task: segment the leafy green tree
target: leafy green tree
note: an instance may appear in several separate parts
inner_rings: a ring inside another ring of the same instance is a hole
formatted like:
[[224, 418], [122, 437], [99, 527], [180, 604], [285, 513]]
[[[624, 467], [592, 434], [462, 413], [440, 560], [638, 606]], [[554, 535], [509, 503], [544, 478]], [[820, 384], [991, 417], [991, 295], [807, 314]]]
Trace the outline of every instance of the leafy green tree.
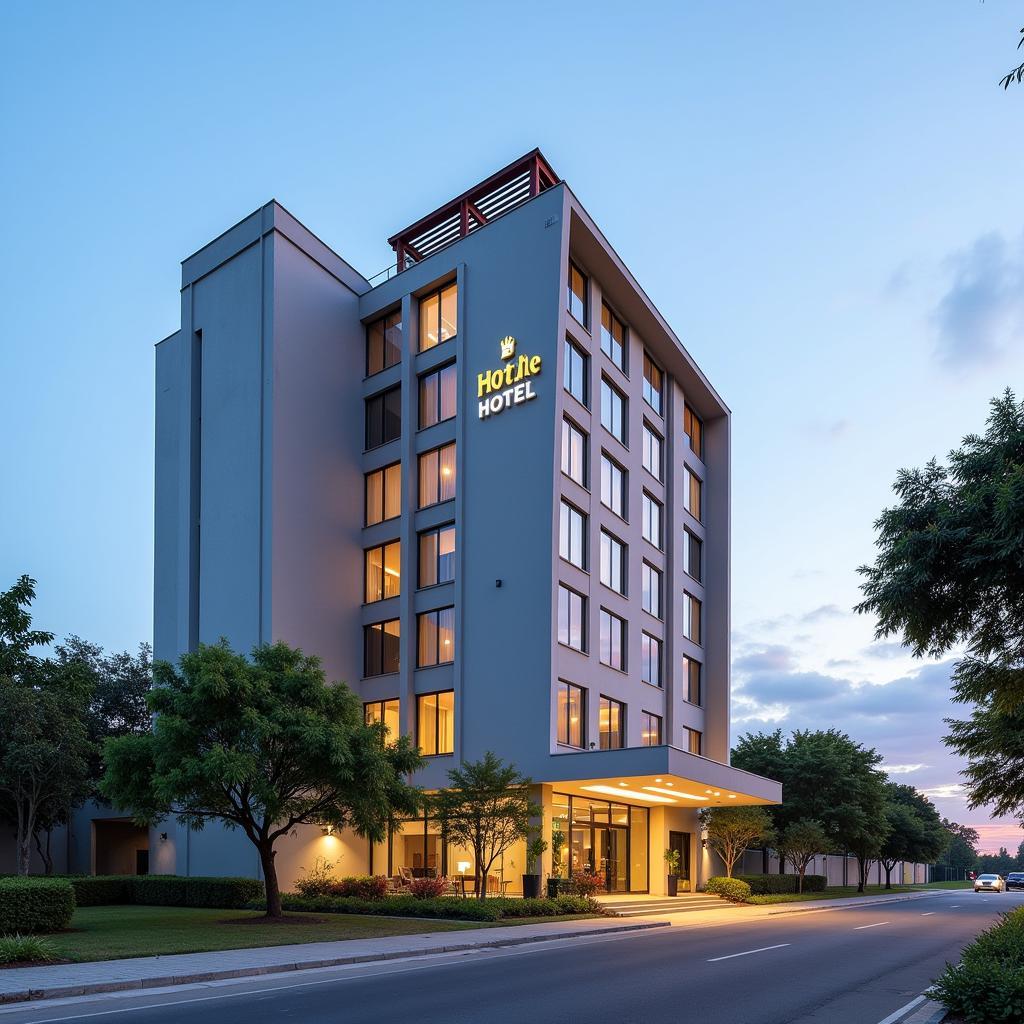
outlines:
[[[1024, 61], [1022, 63], [1002, 77], [999, 84], [1003, 86], [1004, 90], [1008, 89], [1009, 85], [1014, 82], [1021, 83], [1024, 79]], [[1017, 47], [1019, 50], [1024, 44], [1024, 29], [1021, 29], [1021, 38], [1018, 42]]]
[[299, 824], [326, 824], [349, 828], [375, 842], [382, 841], [392, 815], [413, 815], [423, 802], [420, 792], [405, 780], [422, 762], [407, 736], [387, 744], [379, 727], [365, 725], [361, 704], [345, 684], [327, 685], [319, 660], [281, 643], [256, 647], [248, 660], [223, 642], [182, 655], [178, 667], [158, 661], [147, 703], [156, 716], [152, 731], [109, 739], [105, 747], [106, 771], [100, 787], [107, 799], [131, 810], [139, 822], [150, 823], [171, 815], [195, 831], [211, 820], [242, 831], [257, 849], [266, 884], [268, 917], [281, 917], [282, 911], [275, 861], [275, 843]]
[[798, 891], [802, 893], [806, 869], [814, 857], [829, 848], [830, 842], [829, 838], [820, 822], [812, 819], [804, 819], [789, 824], [775, 842], [780, 856], [789, 860], [797, 870], [799, 876]]
[[973, 869], [977, 866], [979, 836], [976, 830], [968, 826], [961, 825], [946, 819], [942, 819], [942, 827], [946, 831], [948, 843], [944, 852], [936, 863], [936, 866], [948, 869], [956, 873], [965, 872]]
[[899, 504], [884, 510], [876, 523], [878, 553], [874, 565], [861, 567], [863, 600], [856, 610], [877, 615], [876, 637], [896, 635], [918, 656], [942, 657], [962, 645], [966, 651], [953, 673], [953, 699], [976, 707], [968, 722], [951, 721], [946, 743], [969, 761], [966, 773], [969, 806], [991, 805], [998, 814], [1017, 814], [1024, 809], [1024, 478], [1024, 407], [1009, 389], [993, 402], [984, 435], [968, 435], [942, 466], [934, 459], [922, 469], [900, 470], [894, 488]]
[[1014, 870], [1024, 870], [1024, 840], [1019, 845], [1014, 861]]
[[23, 574], [8, 590], [0, 593], [0, 676], [17, 680], [39, 660], [32, 652], [33, 647], [48, 645], [53, 639], [53, 633], [32, 629], [32, 617], [29, 609], [35, 598], [35, 580]]
[[934, 805], [911, 786], [888, 782], [886, 787], [888, 835], [880, 853], [880, 860], [886, 876], [885, 888], [891, 888], [891, 873], [898, 862], [933, 863], [941, 856], [949, 842], [950, 838]]
[[993, 873], [1004, 875], [1014, 869], [1014, 859], [1009, 853], [1006, 847], [1000, 847], [997, 854], [983, 854], [978, 857], [978, 868], [980, 873]]
[[738, 806], [705, 808], [700, 812], [701, 825], [707, 834], [707, 845], [719, 855], [725, 866], [726, 876], [731, 878], [735, 864], [750, 847], [756, 843], [769, 841], [771, 834], [771, 816], [762, 806]]
[[482, 900], [486, 897], [486, 880], [495, 861], [518, 841], [526, 839], [532, 834], [532, 822], [543, 810], [530, 797], [531, 780], [521, 775], [514, 765], [505, 763], [489, 750], [481, 760], [467, 762], [448, 771], [449, 786], [439, 791], [430, 801], [431, 812], [440, 821], [449, 845], [466, 847], [473, 850], [476, 897]]

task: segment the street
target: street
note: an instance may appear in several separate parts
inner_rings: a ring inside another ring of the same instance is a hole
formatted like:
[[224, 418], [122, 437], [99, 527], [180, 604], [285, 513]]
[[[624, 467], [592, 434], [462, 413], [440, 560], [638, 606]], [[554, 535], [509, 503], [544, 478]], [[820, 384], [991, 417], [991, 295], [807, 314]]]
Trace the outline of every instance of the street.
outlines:
[[1022, 894], [975, 894], [968, 890], [950, 890], [907, 901], [699, 928], [682, 925], [648, 932], [319, 970], [120, 996], [97, 996], [0, 1011], [3, 1023], [126, 1020], [143, 1024], [170, 1024], [214, 1016], [219, 1024], [248, 1024], [272, 1020], [358, 1024], [416, 1020], [417, 1024], [550, 1024], [676, 1024], [684, 1020], [728, 1024], [878, 1024], [922, 993], [947, 960], [955, 960], [961, 947], [1005, 911], [1024, 903]]

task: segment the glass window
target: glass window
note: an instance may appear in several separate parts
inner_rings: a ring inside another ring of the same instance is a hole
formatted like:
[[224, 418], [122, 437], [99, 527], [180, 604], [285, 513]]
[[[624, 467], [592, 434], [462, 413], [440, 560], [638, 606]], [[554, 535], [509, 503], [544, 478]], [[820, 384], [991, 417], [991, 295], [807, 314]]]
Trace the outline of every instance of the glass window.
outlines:
[[601, 695], [599, 713], [600, 749], [619, 749], [625, 746], [625, 704]]
[[624, 444], [626, 443], [626, 398], [606, 379], [602, 377], [601, 386], [601, 423], [610, 434]]
[[588, 355], [567, 337], [564, 343], [564, 356], [563, 383], [564, 389], [580, 402], [583, 406], [588, 406], [587, 395], [587, 371]]
[[662, 443], [662, 438], [644, 422], [642, 434], [642, 463], [645, 469], [658, 480], [663, 480]]
[[417, 743], [423, 755], [428, 756], [452, 754], [454, 750], [454, 691], [450, 690], [437, 693], [417, 695]]
[[399, 309], [367, 325], [367, 376], [373, 375], [399, 362], [401, 358], [401, 334], [402, 330], [401, 313]]
[[662, 644], [659, 639], [643, 631], [641, 635], [641, 677], [644, 682], [660, 687], [662, 686]]
[[645, 491], [642, 496], [642, 533], [644, 538], [658, 549], [662, 548], [662, 506], [660, 502]]
[[395, 463], [366, 474], [365, 479], [365, 525], [370, 526], [399, 516], [401, 512], [401, 463]]
[[365, 400], [365, 448], [369, 450], [396, 439], [401, 436], [401, 386], [396, 386]]
[[618, 463], [602, 452], [601, 463], [601, 500], [603, 504], [623, 519], [627, 517], [626, 487], [627, 476], [626, 472]]
[[364, 602], [371, 603], [397, 596], [400, 592], [400, 541], [395, 541], [366, 550], [365, 555], [365, 591]]
[[457, 284], [453, 283], [423, 298], [419, 302], [419, 351], [426, 351], [455, 336], [457, 332]]
[[682, 691], [684, 700], [697, 706], [702, 706], [701, 677], [701, 663], [690, 657], [683, 655], [683, 684]]
[[625, 326], [612, 312], [606, 303], [602, 303], [601, 349], [619, 369], [625, 371], [625, 344], [626, 330]]
[[686, 749], [691, 753], [702, 757], [702, 732], [688, 727], [684, 727], [684, 735], [686, 743]]
[[702, 582], [702, 540], [689, 530], [684, 528], [683, 559], [684, 571], [697, 582]]
[[388, 738], [393, 741], [400, 733], [399, 699], [395, 698], [385, 700], [368, 702], [364, 704], [364, 720], [367, 725], [381, 723], [385, 726]]
[[454, 621], [454, 607], [448, 607], [422, 613], [417, 616], [418, 642], [417, 667], [422, 668], [453, 662], [455, 650]]
[[585, 620], [586, 598], [564, 585], [560, 585], [558, 595], [558, 642], [582, 652], [585, 651], [586, 639]]
[[579, 484], [587, 486], [587, 434], [568, 419], [563, 419], [562, 430], [561, 471]]
[[575, 264], [570, 261], [568, 271], [568, 282], [567, 309], [580, 324], [587, 325], [587, 286], [588, 282], [586, 277]]
[[658, 746], [662, 744], [662, 720], [661, 716], [645, 711], [641, 713], [641, 746]]
[[557, 685], [557, 742], [563, 744], [583, 749], [585, 743], [585, 714], [584, 691], [582, 687], [560, 680]]
[[684, 636], [696, 644], [702, 644], [701, 601], [684, 590], [683, 619]]
[[421, 533], [419, 539], [419, 587], [423, 588], [455, 580], [455, 525], [449, 525]]
[[587, 516], [575, 507], [562, 499], [560, 503], [560, 527], [559, 552], [561, 557], [582, 569], [586, 569]]
[[683, 482], [684, 490], [684, 507], [698, 522], [702, 522], [702, 481], [688, 467], [684, 467], [684, 478]]
[[601, 663], [616, 669], [624, 671], [626, 666], [626, 623], [622, 618], [602, 608], [599, 615], [599, 628], [600, 634], [599, 655]]
[[419, 378], [419, 423], [421, 429], [452, 418], [456, 415], [456, 365], [453, 363]]
[[643, 398], [652, 409], [660, 415], [662, 410], [663, 372], [651, 359], [645, 351], [643, 363]]
[[694, 412], [688, 404], [684, 408], [683, 422], [685, 442], [695, 455], [703, 460], [703, 422]]
[[600, 572], [601, 583], [621, 594], [626, 594], [626, 546], [611, 534], [603, 530], [600, 534], [600, 553], [601, 557]]
[[400, 628], [398, 618], [364, 626], [364, 674], [366, 677], [399, 672], [399, 648]]
[[642, 609], [659, 618], [662, 614], [662, 574], [658, 569], [644, 561], [642, 565], [641, 577], [642, 587]]
[[455, 442], [419, 455], [419, 507], [422, 508], [455, 498], [456, 473]]

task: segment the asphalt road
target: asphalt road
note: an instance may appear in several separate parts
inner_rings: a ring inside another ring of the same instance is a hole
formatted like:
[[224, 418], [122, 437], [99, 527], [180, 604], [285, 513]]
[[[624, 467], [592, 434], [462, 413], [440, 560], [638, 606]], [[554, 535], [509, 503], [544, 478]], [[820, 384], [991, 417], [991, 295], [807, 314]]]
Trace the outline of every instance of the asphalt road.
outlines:
[[248, 1024], [280, 1021], [307, 1024], [477, 1024], [677, 1024], [690, 1021], [723, 1024], [878, 1024], [921, 993], [948, 960], [955, 960], [961, 947], [1002, 912], [1024, 903], [1021, 894], [979, 894], [956, 889], [909, 901], [702, 928], [682, 926], [638, 933], [330, 969], [117, 997], [104, 996], [0, 1011], [0, 1024], [76, 1021], [170, 1024], [208, 1020], [217, 1024]]

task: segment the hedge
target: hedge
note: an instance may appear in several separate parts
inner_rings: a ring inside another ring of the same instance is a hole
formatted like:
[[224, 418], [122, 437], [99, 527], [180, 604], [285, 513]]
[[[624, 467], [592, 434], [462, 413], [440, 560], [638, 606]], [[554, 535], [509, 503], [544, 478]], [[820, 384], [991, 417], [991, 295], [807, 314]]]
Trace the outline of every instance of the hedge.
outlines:
[[62, 879], [21, 877], [0, 879], [0, 934], [24, 934], [59, 931], [66, 928], [70, 922], [76, 905], [74, 889], [69, 881]]
[[747, 882], [739, 878], [723, 877], [712, 877], [706, 881], [704, 892], [717, 895], [733, 902], [744, 902], [751, 894], [751, 889]]
[[[308, 897], [295, 894], [282, 894], [283, 909], [289, 911], [400, 916], [492, 922], [510, 918], [600, 913], [600, 906], [594, 901], [581, 896], [566, 895], [551, 899], [542, 898], [526, 899], [496, 897], [480, 900], [473, 898], [447, 897], [423, 899], [402, 895], [392, 896], [382, 900], [368, 900], [351, 897]], [[261, 903], [253, 909], [264, 909]]]
[[131, 875], [127, 876], [82, 876], [68, 879], [74, 888], [78, 906], [91, 906], [117, 904], [130, 904], [205, 908], [238, 909], [264, 896], [263, 883], [255, 879], [235, 877], [190, 877], [163, 875]]
[[933, 997], [945, 1006], [951, 1015], [969, 1024], [990, 1024], [996, 1020], [1004, 1024], [1021, 1024], [1024, 1020], [1024, 907], [1002, 915], [1000, 923], [982, 933], [962, 950], [960, 965], [948, 964], [932, 987]]
[[[798, 892], [799, 876], [794, 874], [760, 874], [756, 875], [739, 875], [735, 877], [747, 883], [753, 895], [782, 894], [794, 894]], [[807, 874], [804, 878], [803, 892], [825, 892], [827, 880], [825, 876]]]

